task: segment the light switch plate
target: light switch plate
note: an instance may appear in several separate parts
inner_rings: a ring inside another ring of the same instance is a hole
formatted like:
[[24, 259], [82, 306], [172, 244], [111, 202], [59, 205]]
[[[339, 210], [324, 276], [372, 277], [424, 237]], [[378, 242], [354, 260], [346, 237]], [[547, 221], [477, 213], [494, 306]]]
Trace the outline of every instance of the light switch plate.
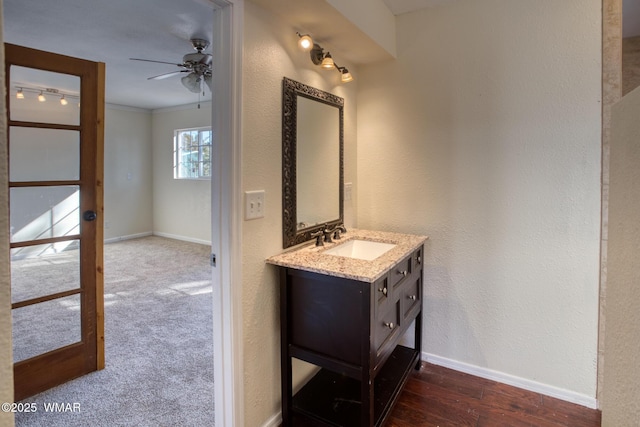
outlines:
[[259, 190], [255, 191], [245, 191], [245, 220], [255, 219], [264, 217], [265, 191], [263, 190]]
[[353, 200], [352, 199], [352, 183], [350, 182], [348, 182], [344, 184], [344, 193], [343, 197], [345, 202]]

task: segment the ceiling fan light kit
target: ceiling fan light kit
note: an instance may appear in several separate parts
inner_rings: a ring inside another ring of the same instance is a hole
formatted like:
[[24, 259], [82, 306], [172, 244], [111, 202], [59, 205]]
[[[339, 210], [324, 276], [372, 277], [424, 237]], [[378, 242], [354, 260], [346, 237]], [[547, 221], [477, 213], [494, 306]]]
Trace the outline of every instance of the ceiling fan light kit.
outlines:
[[209, 41], [198, 38], [190, 39], [193, 48], [196, 52], [189, 53], [183, 56], [182, 63], [177, 63], [136, 58], [129, 58], [132, 60], [176, 65], [182, 69], [150, 77], [147, 80], [155, 80], [162, 79], [185, 73], [181, 80], [182, 85], [190, 91], [194, 93], [199, 93], [203, 90], [202, 83], [204, 81], [211, 91], [212, 73], [212, 54], [202, 53], [209, 45]]

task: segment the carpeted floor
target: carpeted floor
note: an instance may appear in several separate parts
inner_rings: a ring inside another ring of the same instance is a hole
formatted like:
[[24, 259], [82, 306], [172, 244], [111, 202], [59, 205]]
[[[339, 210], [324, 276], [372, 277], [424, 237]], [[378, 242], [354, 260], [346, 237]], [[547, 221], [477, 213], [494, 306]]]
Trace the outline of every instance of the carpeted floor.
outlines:
[[[37, 413], [16, 413], [16, 426], [24, 426], [83, 426], [214, 426], [213, 381], [213, 357], [211, 275], [208, 259], [210, 250], [208, 246], [172, 240], [153, 236], [105, 245], [105, 298], [106, 368], [22, 401], [36, 403]], [[70, 403], [72, 408], [80, 408], [79, 412], [58, 413], [45, 411], [45, 404]], [[20, 268], [19, 262], [12, 266], [12, 275]]]

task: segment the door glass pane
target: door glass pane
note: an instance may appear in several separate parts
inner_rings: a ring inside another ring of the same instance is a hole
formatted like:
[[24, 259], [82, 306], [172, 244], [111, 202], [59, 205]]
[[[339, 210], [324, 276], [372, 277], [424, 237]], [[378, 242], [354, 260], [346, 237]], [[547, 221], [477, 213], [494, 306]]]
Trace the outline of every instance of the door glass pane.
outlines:
[[53, 186], [49, 187], [15, 187], [10, 189], [10, 230], [11, 242], [19, 242], [47, 238], [68, 236], [78, 234], [80, 229], [79, 220], [79, 186]]
[[80, 175], [79, 169], [80, 161], [80, 135], [78, 131], [32, 128], [10, 127], [10, 181], [22, 181], [73, 180], [78, 180]]
[[61, 347], [81, 341], [81, 303], [79, 294], [61, 298], [12, 310], [12, 326], [14, 362], [18, 362]]
[[80, 288], [80, 264], [79, 243], [78, 239], [56, 243], [16, 248], [11, 249], [11, 299], [13, 303]]
[[79, 125], [80, 121], [79, 105], [80, 101], [80, 77], [12, 65], [10, 69], [10, 120], [73, 125]]

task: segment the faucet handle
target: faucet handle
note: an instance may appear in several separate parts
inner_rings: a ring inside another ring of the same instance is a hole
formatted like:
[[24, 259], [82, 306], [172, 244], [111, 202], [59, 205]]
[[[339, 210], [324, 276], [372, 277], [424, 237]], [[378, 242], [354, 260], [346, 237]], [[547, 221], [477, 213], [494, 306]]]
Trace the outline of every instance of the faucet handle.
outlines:
[[333, 233], [334, 233], [333, 236], [334, 239], [341, 239], [341, 232], [344, 233], [348, 232], [344, 226], [345, 225], [338, 225], [335, 229]]
[[310, 234], [310, 237], [315, 238], [316, 238], [316, 242], [315, 246], [324, 246], [323, 240], [324, 232], [323, 230], [319, 230], [319, 231]]

